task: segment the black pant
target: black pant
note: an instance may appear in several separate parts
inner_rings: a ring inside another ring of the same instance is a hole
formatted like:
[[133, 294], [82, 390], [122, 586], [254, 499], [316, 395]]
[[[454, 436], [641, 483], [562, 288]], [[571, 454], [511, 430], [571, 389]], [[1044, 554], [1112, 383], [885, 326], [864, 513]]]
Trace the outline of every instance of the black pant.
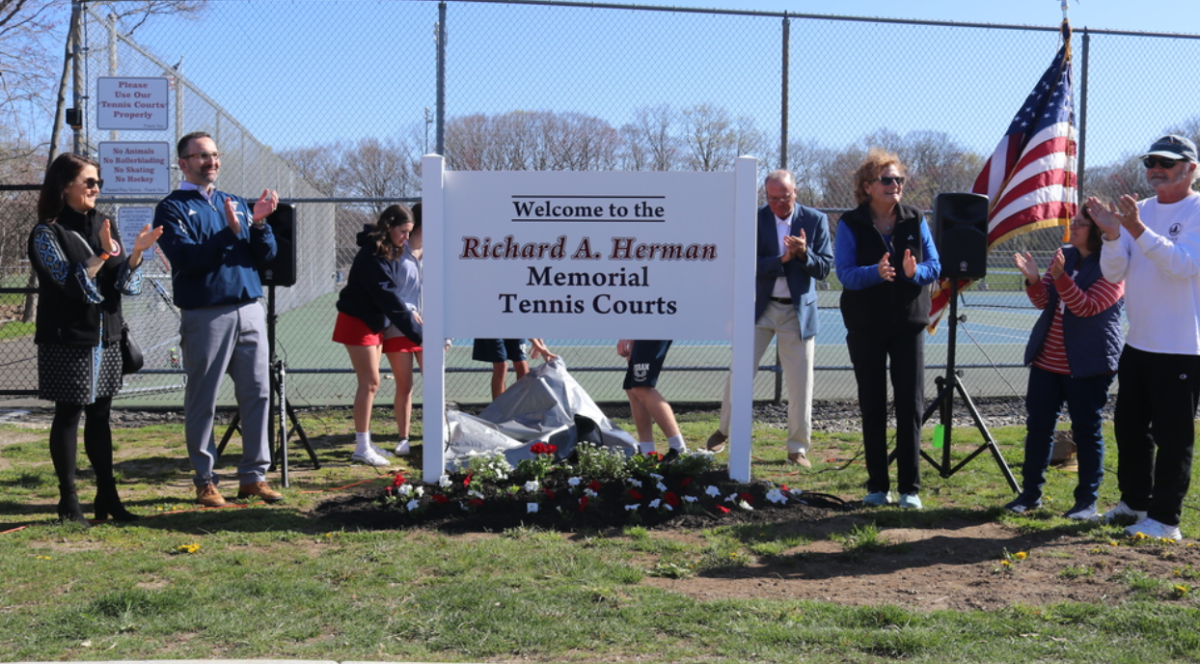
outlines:
[[77, 450], [78, 427], [81, 414], [86, 414], [84, 436], [85, 450], [94, 470], [98, 487], [113, 485], [113, 450], [110, 424], [111, 398], [107, 396], [87, 405], [56, 402], [54, 418], [50, 430], [49, 444], [52, 460], [59, 483], [61, 494], [74, 493]]
[[867, 490], [871, 493], [889, 491], [887, 429], [888, 419], [887, 386], [890, 359], [890, 374], [895, 399], [896, 435], [897, 486], [900, 494], [917, 494], [920, 488], [919, 463], [921, 419], [924, 409], [924, 329], [911, 330], [882, 328], [878, 330], [854, 330], [847, 333], [847, 343], [857, 382], [858, 396], [863, 422], [864, 453], [868, 474]]
[[1119, 464], [1117, 475], [1121, 498], [1131, 509], [1148, 512], [1149, 518], [1176, 527], [1180, 521], [1182, 504], [1189, 488], [1194, 446], [1195, 418], [1200, 391], [1200, 356], [1151, 353], [1125, 345], [1120, 358], [1118, 372], [1119, 391], [1115, 407], [1114, 422]]

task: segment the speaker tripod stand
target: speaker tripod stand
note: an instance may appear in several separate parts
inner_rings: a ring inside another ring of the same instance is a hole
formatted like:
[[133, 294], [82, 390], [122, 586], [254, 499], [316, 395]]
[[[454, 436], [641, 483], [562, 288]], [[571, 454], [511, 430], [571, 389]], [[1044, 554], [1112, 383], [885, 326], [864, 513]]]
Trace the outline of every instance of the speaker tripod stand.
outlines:
[[[276, 335], [275, 284], [268, 287], [267, 329], [270, 369], [270, 399], [268, 409], [268, 439], [274, 447], [270, 472], [276, 469], [276, 459], [280, 460], [281, 482], [283, 487], [289, 487], [289, 467], [288, 444], [290, 433], [294, 431], [305, 448], [315, 469], [321, 468], [317, 456], [293, 408], [287, 398], [285, 384], [286, 364], [276, 356]], [[236, 430], [240, 433], [240, 412], [235, 412], [217, 449], [218, 459]], [[289, 420], [292, 428], [288, 427]]]
[[[939, 394], [923, 414], [922, 423], [927, 422], [935, 412], [940, 412], [943, 431], [941, 461], [936, 460], [923, 449], [919, 453], [944, 478], [949, 478], [986, 450], [990, 451], [1011, 489], [1015, 492], [1019, 492], [1019, 487], [997, 444], [984, 423], [962, 380], [961, 372], [955, 369], [956, 333], [958, 324], [965, 321], [965, 317], [960, 321], [957, 310], [958, 292], [958, 278], [950, 277], [951, 296], [949, 301], [950, 321], [946, 374], [935, 379]], [[973, 451], [956, 465], [951, 466], [951, 445], [953, 426], [953, 406], [955, 392], [961, 397], [985, 442]]]

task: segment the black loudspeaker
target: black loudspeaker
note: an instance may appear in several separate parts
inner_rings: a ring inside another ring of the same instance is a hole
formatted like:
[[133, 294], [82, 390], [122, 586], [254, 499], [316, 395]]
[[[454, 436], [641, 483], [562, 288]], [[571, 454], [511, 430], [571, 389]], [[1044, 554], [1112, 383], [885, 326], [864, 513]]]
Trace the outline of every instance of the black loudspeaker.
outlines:
[[933, 233], [941, 264], [941, 278], [980, 279], [986, 276], [988, 243], [987, 245], [989, 199], [985, 195], [969, 193], [942, 193], [935, 198]]
[[259, 270], [261, 282], [265, 286], [294, 286], [297, 280], [295, 209], [291, 205], [280, 203], [272, 214], [266, 219], [266, 223], [271, 226], [277, 245], [277, 252], [275, 258], [263, 265]]

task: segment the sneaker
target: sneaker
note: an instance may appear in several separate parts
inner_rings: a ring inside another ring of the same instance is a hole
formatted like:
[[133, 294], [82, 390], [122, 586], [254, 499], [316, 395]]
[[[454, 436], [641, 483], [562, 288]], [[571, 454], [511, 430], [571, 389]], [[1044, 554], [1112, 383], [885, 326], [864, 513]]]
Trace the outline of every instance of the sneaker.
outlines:
[[1086, 505], [1077, 505], [1063, 515], [1067, 518], [1073, 520], [1088, 521], [1097, 520], [1100, 516], [1094, 503]]
[[884, 506], [893, 503], [893, 498], [891, 492], [872, 492], [863, 498], [863, 504], [866, 506]]
[[674, 448], [670, 448], [666, 454], [662, 457], [662, 462], [666, 463], [668, 462], [672, 462], [679, 458], [681, 450]]
[[1120, 520], [1131, 520], [1135, 522], [1139, 522], [1147, 518], [1147, 511], [1133, 510], [1122, 500], [1113, 508], [1104, 513], [1103, 520], [1109, 523]]
[[1019, 496], [1004, 506], [1004, 509], [1015, 514], [1023, 514], [1041, 507], [1041, 499], [1031, 501], [1023, 496]]
[[373, 443], [371, 443], [370, 448], [375, 454], [386, 459], [387, 458], [393, 456], [393, 454], [391, 451], [385, 450], [379, 447]]
[[787, 454], [787, 462], [790, 464], [794, 464], [806, 468], [811, 468], [812, 465], [804, 452], [796, 452]]
[[1124, 532], [1130, 536], [1135, 536], [1139, 534], [1152, 539], [1166, 539], [1179, 541], [1183, 538], [1179, 527], [1167, 525], [1147, 517], [1135, 524], [1124, 529]]
[[283, 498], [282, 494], [271, 489], [266, 482], [260, 481], [248, 484], [242, 484], [239, 489], [237, 496], [238, 499], [244, 499], [253, 497], [257, 497], [266, 503], [273, 503], [281, 501]]
[[714, 453], [719, 453], [724, 449], [728, 440], [728, 436], [717, 429], [706, 441], [706, 449]]
[[899, 507], [905, 509], [914, 509], [918, 510], [922, 509], [922, 502], [917, 494], [901, 494], [899, 501]]
[[225, 505], [225, 501], [214, 484], [211, 482], [201, 486], [197, 486], [196, 491], [197, 496], [196, 502], [205, 507], [220, 507]]
[[405, 439], [400, 441], [394, 450], [395, 456], [408, 456], [411, 452], [409, 440]]
[[389, 466], [390, 462], [371, 448], [367, 448], [364, 453], [355, 452], [351, 457], [351, 461], [374, 467], [380, 467]]

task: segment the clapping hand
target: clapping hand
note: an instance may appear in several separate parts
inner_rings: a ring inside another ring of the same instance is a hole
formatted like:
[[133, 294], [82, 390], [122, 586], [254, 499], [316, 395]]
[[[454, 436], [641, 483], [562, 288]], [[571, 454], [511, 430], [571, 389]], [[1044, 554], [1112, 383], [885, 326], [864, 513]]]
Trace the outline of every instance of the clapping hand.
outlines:
[[278, 204], [278, 197], [277, 192], [264, 189], [263, 193], [253, 206], [253, 220], [255, 223], [260, 222], [274, 212]]
[[1013, 257], [1018, 270], [1023, 274], [1028, 285], [1033, 285], [1039, 282], [1041, 278], [1037, 264], [1032, 254], [1028, 252], [1024, 255], [1016, 252]]
[[917, 263], [910, 250], [906, 249], [903, 260], [903, 264], [904, 272], [907, 278], [912, 279], [915, 275]]
[[146, 224], [136, 236], [133, 247], [133, 251], [139, 253], [147, 250], [154, 245], [161, 236], [164, 230], [164, 227], [152, 228], [151, 224]]
[[890, 253], [885, 253], [877, 265], [877, 269], [880, 276], [886, 281], [893, 281], [895, 276], [895, 269], [890, 263]]
[[[1123, 221], [1117, 214], [1117, 209], [1115, 205], [1106, 205], [1095, 197], [1090, 197], [1085, 204], [1088, 212], [1103, 235], [1105, 239], [1114, 240], [1119, 237]], [[1134, 214], [1136, 219], [1136, 204], [1134, 205]], [[1130, 199], [1135, 203], [1137, 198]], [[1127, 196], [1122, 198], [1130, 198]]]
[[1052, 260], [1049, 270], [1053, 279], [1057, 279], [1063, 276], [1065, 264], [1065, 256], [1061, 247], [1056, 252]]

